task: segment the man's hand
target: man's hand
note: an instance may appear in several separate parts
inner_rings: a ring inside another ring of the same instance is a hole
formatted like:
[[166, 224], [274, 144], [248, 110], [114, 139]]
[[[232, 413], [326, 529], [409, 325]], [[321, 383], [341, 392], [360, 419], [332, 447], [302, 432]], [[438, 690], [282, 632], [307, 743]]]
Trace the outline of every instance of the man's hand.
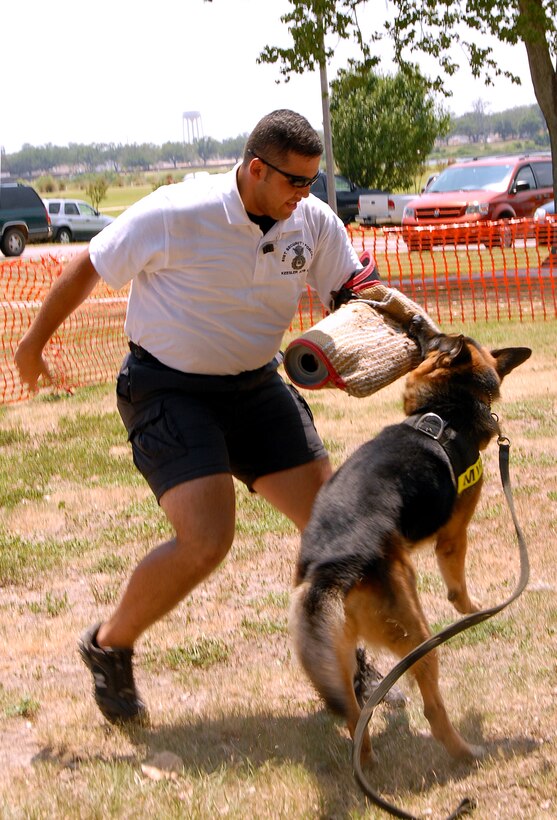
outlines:
[[99, 280], [99, 276], [91, 262], [87, 248], [70, 260], [48, 293], [36, 317], [20, 343], [15, 355], [15, 362], [22, 380], [32, 392], [38, 391], [38, 380], [42, 376], [52, 383], [52, 376], [43, 357], [43, 350], [50, 338], [62, 323], [89, 295]]
[[41, 376], [48, 382], [52, 381], [51, 375], [45, 360], [42, 354], [42, 349], [38, 350], [24, 338], [18, 347], [15, 354], [15, 362], [22, 382], [27, 385], [31, 393], [36, 393], [38, 390], [38, 381]]

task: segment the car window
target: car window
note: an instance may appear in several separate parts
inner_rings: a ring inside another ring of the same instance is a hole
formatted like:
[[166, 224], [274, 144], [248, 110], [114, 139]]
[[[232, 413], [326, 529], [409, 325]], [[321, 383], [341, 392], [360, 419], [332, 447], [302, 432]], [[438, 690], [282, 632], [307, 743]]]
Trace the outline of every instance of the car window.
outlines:
[[552, 188], [553, 186], [552, 164], [549, 162], [541, 162], [533, 164], [533, 170], [538, 182], [538, 187], [545, 187]]
[[0, 204], [6, 209], [10, 208], [17, 207], [17, 198], [16, 189], [5, 187], [7, 188], [2, 187], [0, 190]]
[[31, 188], [27, 186], [22, 186], [18, 189], [19, 193], [18, 197], [20, 205], [24, 207], [37, 207], [37, 195], [35, 191]]
[[516, 182], [527, 182], [530, 189], [536, 189], [536, 181], [532, 169], [530, 165], [525, 165], [520, 168], [516, 176]]
[[469, 191], [487, 190], [499, 192], [504, 192], [508, 186], [514, 165], [508, 164], [488, 165], [450, 167], [441, 173], [428, 189], [428, 193], [438, 192]]
[[335, 187], [337, 192], [351, 192], [351, 187], [350, 182], [344, 177], [340, 176], [335, 176]]
[[42, 201], [34, 189], [29, 186], [23, 185], [15, 185], [13, 186], [2, 186], [0, 190], [0, 202], [3, 208], [31, 208], [36, 209], [38, 205], [43, 205]]
[[91, 206], [86, 203], [80, 203], [79, 206], [80, 213], [84, 216], [92, 217], [90, 216], [96, 216], [96, 212]]
[[75, 203], [71, 202], [66, 202], [64, 206], [64, 210], [66, 215], [79, 215], [79, 211]]
[[58, 214], [60, 211], [60, 203], [58, 202], [52, 202], [48, 203], [48, 210], [50, 214]]

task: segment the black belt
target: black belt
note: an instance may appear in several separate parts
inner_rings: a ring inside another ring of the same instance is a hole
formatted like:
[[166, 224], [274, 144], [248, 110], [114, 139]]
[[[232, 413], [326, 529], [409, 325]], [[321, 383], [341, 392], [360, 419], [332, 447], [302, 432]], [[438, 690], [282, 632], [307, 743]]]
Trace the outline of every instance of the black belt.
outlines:
[[129, 340], [129, 347], [134, 357], [141, 361], [145, 361], [165, 366], [163, 364], [163, 363], [146, 350], [140, 346]]
[[[163, 363], [145, 349], [130, 340], [128, 344], [133, 357], [141, 362], [155, 364], [161, 369], [172, 376], [179, 378], [182, 385], [186, 379], [190, 389], [215, 390], [242, 389], [243, 386], [251, 386], [262, 378], [266, 378], [269, 373], [276, 371], [282, 361], [282, 353], [278, 353], [272, 361], [256, 369], [231, 375], [214, 375], [191, 373], [178, 370]], [[159, 373], [156, 378], [161, 378]]]

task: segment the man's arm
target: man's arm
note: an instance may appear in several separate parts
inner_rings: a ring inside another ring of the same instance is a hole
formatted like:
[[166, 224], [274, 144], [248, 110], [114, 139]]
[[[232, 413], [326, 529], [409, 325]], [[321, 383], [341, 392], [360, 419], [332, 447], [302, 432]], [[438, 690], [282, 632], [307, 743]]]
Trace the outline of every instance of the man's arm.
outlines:
[[36, 391], [39, 377], [43, 375], [50, 379], [48, 368], [42, 354], [44, 347], [54, 333], [67, 317], [81, 305], [93, 290], [100, 278], [90, 259], [88, 248], [71, 260], [65, 267], [61, 275], [55, 282], [46, 297], [34, 321], [23, 337], [16, 351], [15, 360], [21, 379], [32, 392]]

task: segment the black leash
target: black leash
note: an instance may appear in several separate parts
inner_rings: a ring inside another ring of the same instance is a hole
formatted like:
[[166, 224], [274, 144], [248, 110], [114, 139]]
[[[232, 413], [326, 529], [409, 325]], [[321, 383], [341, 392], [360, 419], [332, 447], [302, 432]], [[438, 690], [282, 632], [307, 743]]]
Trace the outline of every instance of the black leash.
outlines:
[[[361, 767], [361, 750], [364, 734], [375, 708], [405, 671], [430, 651], [459, 633], [494, 616], [516, 600], [524, 590], [529, 580], [529, 561], [526, 543], [515, 512], [509, 473], [509, 460], [510, 440], [500, 434], [497, 441], [499, 448], [499, 469], [504, 492], [514, 525], [518, 541], [520, 558], [520, 577], [513, 594], [501, 604], [466, 616], [426, 640], [399, 661], [380, 683], [362, 709], [354, 734], [353, 751], [352, 760], [355, 778], [364, 793], [378, 806], [393, 816], [407, 820], [420, 820], [386, 801], [369, 786]], [[457, 808], [445, 820], [452, 820], [472, 812], [477, 805], [471, 798], [464, 798]]]

